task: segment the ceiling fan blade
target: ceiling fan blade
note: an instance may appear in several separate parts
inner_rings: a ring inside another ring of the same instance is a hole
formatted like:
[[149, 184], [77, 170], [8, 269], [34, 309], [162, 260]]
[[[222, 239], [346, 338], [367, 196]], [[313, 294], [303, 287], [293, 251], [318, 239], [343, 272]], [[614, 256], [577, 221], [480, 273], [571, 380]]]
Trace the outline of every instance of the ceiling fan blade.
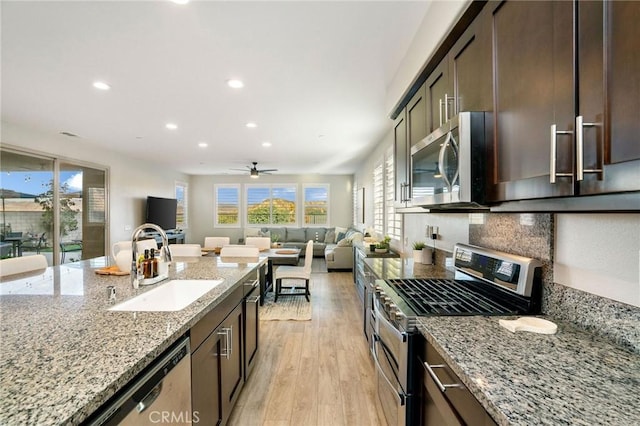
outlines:
[[268, 173], [276, 171], [278, 171], [278, 169], [261, 169], [257, 171], [260, 173]]

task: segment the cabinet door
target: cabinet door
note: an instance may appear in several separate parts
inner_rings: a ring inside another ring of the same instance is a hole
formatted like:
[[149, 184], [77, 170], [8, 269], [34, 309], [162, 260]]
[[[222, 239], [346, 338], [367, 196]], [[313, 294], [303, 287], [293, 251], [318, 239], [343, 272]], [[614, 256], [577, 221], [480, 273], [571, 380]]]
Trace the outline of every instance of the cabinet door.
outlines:
[[220, 395], [221, 380], [220, 382], [221, 356], [220, 356], [222, 344], [221, 337], [217, 332], [213, 332], [192, 354], [191, 362], [192, 368], [192, 407], [195, 419], [196, 414], [202, 424], [213, 425], [218, 425], [222, 423], [222, 415]]
[[406, 108], [406, 115], [409, 145], [412, 146], [427, 136], [427, 118], [425, 94], [425, 84], [423, 84], [409, 102]]
[[551, 183], [550, 170], [551, 146], [550, 129], [554, 123], [560, 131], [573, 131], [575, 118], [574, 94], [573, 23], [573, 3], [566, 1], [505, 1], [492, 9], [493, 45], [494, 107], [493, 186], [490, 201], [516, 200], [568, 195], [574, 194], [573, 167], [573, 134], [557, 134], [556, 169], [559, 174], [565, 173], [570, 176], [557, 177], [555, 185]]
[[245, 381], [246, 381], [252, 370], [257, 359], [259, 344], [259, 301], [260, 297], [258, 289], [254, 289], [250, 294], [246, 296], [244, 303], [244, 349], [245, 371]]
[[453, 115], [453, 90], [450, 86], [449, 80], [448, 57], [445, 57], [429, 76], [425, 83], [425, 89], [427, 105], [427, 119], [428, 133], [430, 133], [438, 128], [444, 123]]
[[491, 39], [490, 14], [481, 12], [454, 45], [449, 54], [449, 69], [453, 94], [453, 104], [450, 105], [454, 110], [452, 115], [464, 111], [491, 111], [493, 107], [493, 102], [491, 70]]
[[640, 25], [640, 1], [584, 1], [578, 3], [578, 57], [579, 93], [578, 113], [588, 125], [582, 128], [584, 180], [580, 182], [579, 194], [593, 194], [640, 190], [640, 53]]
[[394, 199], [397, 206], [404, 207], [408, 194], [407, 186], [409, 182], [409, 165], [410, 151], [408, 145], [406, 112], [405, 108], [394, 121], [393, 125], [394, 131], [394, 172], [395, 188]]
[[242, 350], [243, 328], [242, 304], [239, 304], [229, 315], [219, 327], [217, 332], [223, 334], [222, 340], [221, 359], [221, 399], [223, 418], [225, 423], [229, 416], [242, 387], [244, 382], [244, 371]]

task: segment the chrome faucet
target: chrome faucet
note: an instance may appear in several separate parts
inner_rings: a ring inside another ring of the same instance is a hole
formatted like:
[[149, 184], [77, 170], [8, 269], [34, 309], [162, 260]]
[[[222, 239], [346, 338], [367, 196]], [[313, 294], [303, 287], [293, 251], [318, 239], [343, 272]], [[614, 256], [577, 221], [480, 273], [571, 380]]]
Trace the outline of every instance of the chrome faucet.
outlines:
[[171, 262], [172, 258], [170, 253], [167, 235], [163, 229], [156, 225], [151, 223], [146, 223], [137, 227], [132, 234], [132, 253], [131, 274], [130, 272], [132, 286], [137, 287], [138, 281], [137, 260], [138, 256], [137, 251], [137, 241], [141, 234], [143, 234], [146, 229], [153, 229], [158, 232], [159, 232], [162, 240], [163, 254], [163, 262]]

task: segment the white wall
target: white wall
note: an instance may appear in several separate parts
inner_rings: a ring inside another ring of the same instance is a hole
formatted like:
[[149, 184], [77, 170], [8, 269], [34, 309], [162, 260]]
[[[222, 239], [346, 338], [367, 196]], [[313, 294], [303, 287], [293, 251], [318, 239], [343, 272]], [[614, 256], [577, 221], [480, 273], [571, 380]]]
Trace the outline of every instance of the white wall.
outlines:
[[554, 282], [640, 307], [640, 214], [556, 214], [554, 274]]
[[[214, 227], [214, 185], [226, 183], [255, 184], [283, 183], [298, 184], [298, 200], [302, 202], [302, 185], [309, 183], [325, 183], [330, 184], [330, 209], [329, 216], [330, 226], [340, 226], [347, 227], [351, 225], [353, 220], [352, 189], [353, 175], [279, 175], [262, 175], [256, 180], [244, 175], [220, 175], [192, 176], [190, 182], [190, 237], [193, 242], [203, 244], [205, 236], [230, 236], [232, 243], [244, 236], [244, 228]], [[297, 220], [301, 221], [301, 211]]]
[[[48, 134], [3, 122], [0, 134], [0, 140], [3, 146], [35, 151], [56, 157], [82, 161], [108, 168], [110, 181], [109, 196], [109, 233], [111, 242], [130, 239], [132, 230], [125, 230], [126, 227], [134, 228], [144, 222], [146, 199], [148, 195], [171, 198], [175, 197], [175, 180], [188, 182], [189, 177], [184, 174], [164, 169], [160, 170], [151, 162], [131, 158], [116, 152], [97, 147], [88, 140], [80, 138], [72, 138], [56, 134]], [[190, 235], [187, 229], [187, 241]]]

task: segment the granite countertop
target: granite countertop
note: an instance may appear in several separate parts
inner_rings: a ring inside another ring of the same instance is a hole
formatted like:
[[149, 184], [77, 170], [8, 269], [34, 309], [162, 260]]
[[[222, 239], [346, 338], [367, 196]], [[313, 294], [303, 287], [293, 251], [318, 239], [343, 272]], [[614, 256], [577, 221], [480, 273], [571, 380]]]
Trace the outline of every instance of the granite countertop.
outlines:
[[400, 279], [404, 278], [408, 279], [415, 278], [454, 278], [454, 272], [437, 265], [429, 265], [414, 263], [412, 258], [365, 258], [364, 262], [376, 275], [377, 279]]
[[[132, 289], [129, 276], [107, 276], [95, 274], [95, 269], [108, 265], [108, 258], [104, 257], [49, 268], [39, 275], [6, 277], [0, 285], [0, 424], [77, 424], [97, 409], [110, 397], [187, 331], [237, 287], [245, 276], [266, 260], [263, 256], [256, 262], [239, 258], [224, 259], [210, 255], [194, 259], [176, 258], [170, 268], [170, 279], [225, 279], [222, 283], [183, 310], [175, 312], [119, 312], [106, 310], [115, 304], [157, 287], [153, 285]], [[107, 285], [116, 287], [117, 301], [107, 301]]]
[[468, 317], [422, 317], [418, 322], [419, 330], [444, 358], [499, 425], [556, 425], [560, 424], [583, 425], [640, 425], [640, 356], [617, 346], [608, 341], [558, 321], [558, 331], [554, 336], [524, 332], [512, 333], [499, 325], [497, 317], [472, 316]]

